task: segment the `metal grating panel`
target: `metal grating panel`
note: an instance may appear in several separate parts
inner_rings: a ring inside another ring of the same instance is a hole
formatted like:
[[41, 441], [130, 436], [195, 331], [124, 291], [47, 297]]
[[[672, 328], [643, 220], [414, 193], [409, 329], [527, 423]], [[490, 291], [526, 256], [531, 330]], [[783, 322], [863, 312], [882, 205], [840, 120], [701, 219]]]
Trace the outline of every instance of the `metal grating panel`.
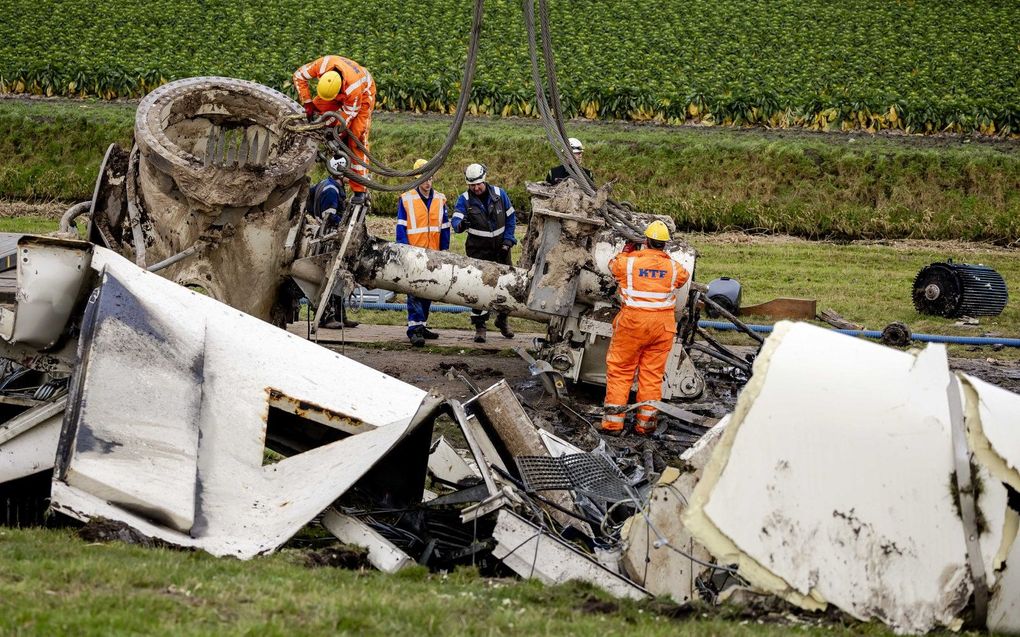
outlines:
[[591, 454], [570, 454], [556, 458], [541, 456], [517, 456], [515, 460], [526, 487], [531, 491], [552, 490], [572, 490], [592, 498], [609, 502], [625, 500], [632, 498], [629, 486], [623, 475], [615, 465], [605, 457]]
[[554, 458], [546, 456], [518, 456], [514, 458], [519, 470], [526, 488], [532, 491], [555, 490], [570, 490], [574, 487], [560, 458]]

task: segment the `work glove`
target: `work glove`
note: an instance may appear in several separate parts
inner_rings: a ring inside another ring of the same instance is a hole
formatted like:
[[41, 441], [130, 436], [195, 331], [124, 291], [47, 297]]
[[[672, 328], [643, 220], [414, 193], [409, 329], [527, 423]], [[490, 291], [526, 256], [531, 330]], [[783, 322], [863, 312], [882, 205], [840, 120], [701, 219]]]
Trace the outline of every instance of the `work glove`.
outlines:
[[508, 240], [504, 240], [502, 248], [504, 251], [508, 251], [512, 248], [513, 244], [512, 242]]
[[310, 123], [315, 116], [315, 110], [314, 106], [311, 101], [304, 104], [304, 108], [306, 116], [306, 118]]
[[623, 249], [623, 253], [630, 253], [634, 251], [638, 248], [638, 243], [631, 241], [627, 241]]

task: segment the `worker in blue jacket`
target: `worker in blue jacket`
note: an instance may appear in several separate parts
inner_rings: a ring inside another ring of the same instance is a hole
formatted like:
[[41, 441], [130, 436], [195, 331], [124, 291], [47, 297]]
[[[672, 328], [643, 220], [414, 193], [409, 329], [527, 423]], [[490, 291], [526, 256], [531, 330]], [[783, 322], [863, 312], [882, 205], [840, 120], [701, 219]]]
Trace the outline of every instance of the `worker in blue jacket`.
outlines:
[[[306, 203], [306, 210], [321, 222], [320, 237], [339, 225], [344, 215], [346, 204], [346, 192], [343, 178], [329, 175], [310, 189]], [[348, 319], [344, 305], [334, 296], [330, 302], [331, 307], [324, 314], [321, 326], [328, 329], [352, 328], [357, 327], [359, 323]], [[347, 165], [347, 159], [341, 155], [329, 160], [331, 171], [339, 175]], [[340, 305], [340, 319], [336, 319], [336, 308]]]
[[[326, 228], [334, 227], [339, 224], [345, 210], [346, 200], [346, 192], [342, 177], [327, 176], [311, 188], [309, 192], [306, 208], [312, 215], [321, 220]], [[333, 171], [338, 174], [348, 165], [345, 157], [340, 156], [330, 159], [329, 164]]]
[[[487, 168], [480, 164], [470, 164], [465, 171], [465, 180], [469, 188], [459, 196], [452, 219], [453, 230], [458, 233], [468, 232], [465, 246], [468, 257], [511, 265], [511, 249], [516, 243], [515, 235], [516, 220], [514, 208], [505, 190], [487, 183]], [[471, 322], [476, 327], [475, 342], [486, 342], [486, 325], [489, 315], [488, 310], [472, 309]], [[509, 326], [507, 314], [498, 313], [494, 324], [505, 338], [512, 339], [514, 335]]]

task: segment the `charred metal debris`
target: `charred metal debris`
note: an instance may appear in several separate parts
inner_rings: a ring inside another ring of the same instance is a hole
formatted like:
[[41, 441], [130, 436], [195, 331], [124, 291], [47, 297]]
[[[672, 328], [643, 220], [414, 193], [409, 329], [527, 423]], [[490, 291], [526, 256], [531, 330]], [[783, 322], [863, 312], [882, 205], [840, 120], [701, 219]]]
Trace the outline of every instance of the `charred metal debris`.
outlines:
[[[7, 524], [37, 524], [47, 509], [99, 527], [103, 536], [177, 546], [245, 559], [275, 551], [311, 523], [320, 525], [357, 553], [318, 556], [315, 563], [361, 562], [390, 573], [418, 563], [440, 571], [464, 564], [550, 583], [584, 580], [616, 596], [746, 604], [769, 597], [808, 611], [836, 610], [910, 634], [965, 624], [1020, 634], [1020, 396], [948, 368], [944, 345], [905, 353], [800, 323], [780, 322], [766, 341], [733, 316], [740, 297], [688, 283], [663, 395], [702, 403], [655, 403], [663, 415], [657, 440], [682, 451], [673, 457], [654, 444], [602, 439], [591, 423], [600, 414], [566, 392], [569, 383], [603, 384], [615, 289], [605, 265], [624, 243], [599, 214], [609, 189], [586, 194], [569, 180], [556, 187], [528, 184], [534, 211], [517, 268], [401, 246], [369, 236], [364, 221], [370, 202], [353, 206], [343, 227], [327, 235], [301, 209], [315, 146], [284, 135], [278, 124], [298, 108], [280, 94], [237, 79], [195, 78], [162, 86], [139, 105], [134, 149], [108, 151], [93, 199], [68, 211], [62, 228], [88, 213], [87, 242], [68, 237], [0, 236], [0, 360], [0, 515]], [[546, 338], [518, 352], [550, 396], [542, 418], [503, 380], [461, 402], [422, 390], [275, 327], [302, 294], [322, 308], [331, 296], [346, 296], [355, 283], [532, 318], [548, 324]], [[730, 348], [697, 327], [702, 307], [730, 321], [751, 339], [751, 350]], [[731, 413], [720, 413], [718, 377], [741, 389]], [[694, 273], [695, 249], [677, 240], [667, 250]], [[557, 435], [549, 421], [569, 422], [573, 436]]]

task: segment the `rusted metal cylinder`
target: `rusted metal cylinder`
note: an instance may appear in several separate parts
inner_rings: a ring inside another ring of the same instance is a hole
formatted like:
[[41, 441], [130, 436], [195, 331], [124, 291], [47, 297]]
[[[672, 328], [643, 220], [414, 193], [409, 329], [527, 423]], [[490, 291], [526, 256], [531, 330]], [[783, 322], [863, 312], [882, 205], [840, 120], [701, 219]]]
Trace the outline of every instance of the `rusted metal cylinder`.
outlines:
[[549, 316], [529, 309], [526, 304], [529, 280], [527, 270], [475, 259], [445, 251], [428, 250], [371, 237], [367, 246], [362, 251], [355, 275], [356, 280], [367, 287], [376, 287], [435, 301], [488, 309], [538, 321], [547, 321]]
[[215, 298], [249, 314], [268, 319], [292, 255], [285, 254], [286, 235], [298, 221], [297, 213], [307, 184], [306, 175], [315, 159], [315, 145], [310, 139], [284, 134], [282, 123], [286, 117], [301, 112], [297, 104], [283, 94], [256, 83], [228, 78], [198, 77], [165, 84], [146, 96], [138, 106], [135, 123], [135, 142], [128, 173], [128, 212], [135, 237], [133, 258], [141, 265], [151, 265], [192, 248], [200, 239], [206, 247], [164, 269], [162, 275], [181, 284], [201, 288]]
[[[551, 319], [553, 315], [531, 309], [526, 305], [531, 276], [528, 270], [470, 258], [447, 251], [428, 250], [370, 237], [362, 249], [354, 278], [363, 285], [411, 295], [421, 298], [507, 313], [513, 316], [545, 322]], [[599, 302], [611, 302], [616, 285], [608, 271], [608, 260], [624, 246], [621, 238], [619, 245], [608, 242], [598, 242], [593, 251], [593, 259], [599, 269], [598, 273], [587, 270], [581, 271], [576, 302], [590, 307]], [[693, 257], [678, 251], [675, 255], [683, 261], [693, 261]]]

